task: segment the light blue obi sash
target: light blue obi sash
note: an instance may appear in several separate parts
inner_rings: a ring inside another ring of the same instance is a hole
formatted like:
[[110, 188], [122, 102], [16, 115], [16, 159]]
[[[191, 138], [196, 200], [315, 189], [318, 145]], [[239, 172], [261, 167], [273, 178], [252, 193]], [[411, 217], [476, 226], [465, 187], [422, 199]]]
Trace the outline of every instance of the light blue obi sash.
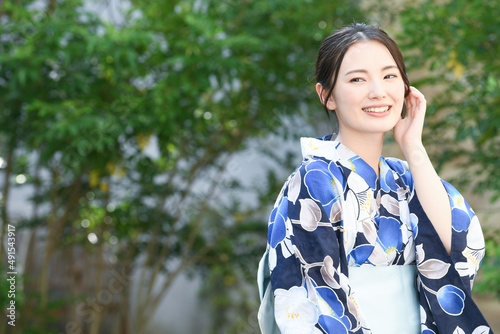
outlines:
[[378, 267], [367, 265], [359, 267], [349, 267], [349, 283], [355, 292], [360, 308], [366, 319], [367, 323], [373, 334], [421, 334], [420, 308], [416, 285], [416, 265], [397, 265]]
[[[354, 290], [360, 307], [373, 334], [420, 334], [420, 309], [416, 287], [416, 265], [398, 265], [383, 267], [377, 267], [366, 265], [361, 267], [349, 267], [349, 277], [350, 285]], [[274, 297], [271, 285], [267, 251], [260, 261], [257, 278], [261, 303], [258, 313], [259, 326], [263, 334], [279, 334], [280, 331], [275, 321], [274, 312]]]

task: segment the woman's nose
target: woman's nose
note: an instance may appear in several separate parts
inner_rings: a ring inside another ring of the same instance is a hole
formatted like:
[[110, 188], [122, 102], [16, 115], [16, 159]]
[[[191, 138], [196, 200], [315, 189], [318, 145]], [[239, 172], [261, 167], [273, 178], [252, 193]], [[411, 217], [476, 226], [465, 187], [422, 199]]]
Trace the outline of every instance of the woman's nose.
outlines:
[[385, 97], [387, 95], [386, 94], [383, 83], [377, 80], [375, 80], [370, 83], [369, 99], [380, 99]]

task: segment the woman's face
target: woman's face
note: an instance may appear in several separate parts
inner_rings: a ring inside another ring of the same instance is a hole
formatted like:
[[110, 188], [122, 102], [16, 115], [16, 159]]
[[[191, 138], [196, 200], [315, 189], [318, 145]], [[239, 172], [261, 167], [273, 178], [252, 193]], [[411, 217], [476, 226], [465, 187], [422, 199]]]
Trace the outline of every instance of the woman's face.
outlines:
[[364, 41], [355, 43], [348, 48], [340, 67], [336, 83], [330, 100], [326, 106], [330, 109], [336, 109], [339, 125], [339, 135], [344, 137], [348, 135], [360, 135], [368, 133], [384, 133], [392, 129], [400, 119], [404, 100], [405, 89], [403, 79], [394, 59], [386, 47], [378, 41]]

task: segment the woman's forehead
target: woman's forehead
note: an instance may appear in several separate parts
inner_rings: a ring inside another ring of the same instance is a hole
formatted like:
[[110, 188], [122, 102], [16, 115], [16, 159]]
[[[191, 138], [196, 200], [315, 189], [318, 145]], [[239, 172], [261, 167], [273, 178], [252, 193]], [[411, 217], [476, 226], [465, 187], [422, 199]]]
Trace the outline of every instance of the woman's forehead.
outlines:
[[348, 48], [341, 65], [340, 70], [343, 71], [351, 71], [355, 68], [359, 67], [361, 69], [382, 69], [392, 65], [393, 67], [396, 63], [388, 48], [385, 45], [378, 41], [372, 40], [360, 41], [353, 44]]

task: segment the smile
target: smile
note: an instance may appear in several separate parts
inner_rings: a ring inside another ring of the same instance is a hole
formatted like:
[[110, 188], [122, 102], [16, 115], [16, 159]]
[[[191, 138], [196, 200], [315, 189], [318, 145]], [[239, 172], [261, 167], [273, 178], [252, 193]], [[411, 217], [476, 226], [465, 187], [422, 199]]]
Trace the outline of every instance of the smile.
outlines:
[[363, 111], [373, 113], [382, 113], [387, 111], [392, 107], [388, 106], [383, 106], [385, 107], [377, 107], [363, 108]]

